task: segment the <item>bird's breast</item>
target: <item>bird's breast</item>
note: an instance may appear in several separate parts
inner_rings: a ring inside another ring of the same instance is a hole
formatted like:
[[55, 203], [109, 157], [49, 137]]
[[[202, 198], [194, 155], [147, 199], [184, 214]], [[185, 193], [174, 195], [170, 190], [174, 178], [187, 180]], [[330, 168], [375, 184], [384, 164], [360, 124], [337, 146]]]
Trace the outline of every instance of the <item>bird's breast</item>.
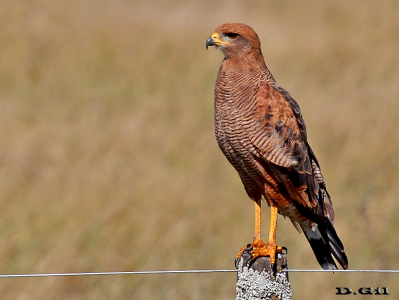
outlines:
[[253, 117], [255, 110], [254, 104], [255, 100], [256, 88], [254, 90], [254, 84], [243, 84], [238, 81], [235, 85], [222, 84], [220, 83], [216, 85], [215, 94], [215, 135], [220, 148], [232, 164], [236, 167], [237, 162], [241, 162], [248, 159], [251, 154], [251, 144], [249, 138], [250, 131], [256, 121]]

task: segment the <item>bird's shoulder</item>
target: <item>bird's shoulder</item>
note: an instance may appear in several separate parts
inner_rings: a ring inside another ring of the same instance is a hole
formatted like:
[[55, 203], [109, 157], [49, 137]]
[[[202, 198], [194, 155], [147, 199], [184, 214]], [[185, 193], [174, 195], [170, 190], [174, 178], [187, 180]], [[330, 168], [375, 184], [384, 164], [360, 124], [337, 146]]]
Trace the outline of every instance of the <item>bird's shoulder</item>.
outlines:
[[260, 82], [255, 98], [253, 113], [256, 121], [256, 126], [252, 133], [252, 142], [261, 157], [270, 162], [283, 167], [293, 167], [302, 173], [312, 174], [312, 169], [309, 157], [306, 132], [306, 128], [299, 106], [287, 91], [271, 80], [265, 80]]
[[279, 130], [284, 129], [289, 129], [289, 133], [295, 135], [296, 138], [306, 142], [307, 138], [306, 133], [306, 126], [301, 113], [299, 105], [289, 93], [275, 82], [271, 80], [260, 81], [258, 90], [255, 97], [255, 117], [263, 126], [272, 126]]

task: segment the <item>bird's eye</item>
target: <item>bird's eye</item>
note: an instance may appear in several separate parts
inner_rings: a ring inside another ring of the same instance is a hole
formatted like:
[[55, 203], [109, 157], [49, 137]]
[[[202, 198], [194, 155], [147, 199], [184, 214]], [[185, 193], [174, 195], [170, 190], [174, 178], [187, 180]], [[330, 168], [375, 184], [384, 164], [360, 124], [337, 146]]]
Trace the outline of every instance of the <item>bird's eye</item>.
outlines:
[[238, 36], [238, 34], [234, 33], [227, 33], [226, 35], [228, 38], [233, 40], [237, 38]]

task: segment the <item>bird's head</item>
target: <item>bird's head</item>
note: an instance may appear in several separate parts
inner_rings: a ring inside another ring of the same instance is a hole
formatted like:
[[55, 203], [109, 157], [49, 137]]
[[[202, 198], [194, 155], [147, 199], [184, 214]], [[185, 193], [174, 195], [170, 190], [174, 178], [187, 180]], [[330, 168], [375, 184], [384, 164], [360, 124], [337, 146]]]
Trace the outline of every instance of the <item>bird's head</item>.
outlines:
[[236, 55], [243, 54], [247, 54], [252, 52], [256, 52], [260, 53], [260, 42], [258, 36], [254, 30], [249, 26], [242, 23], [227, 23], [217, 27], [214, 34], [206, 40], [206, 46], [207, 50], [209, 46], [214, 46], [222, 52], [226, 58]]

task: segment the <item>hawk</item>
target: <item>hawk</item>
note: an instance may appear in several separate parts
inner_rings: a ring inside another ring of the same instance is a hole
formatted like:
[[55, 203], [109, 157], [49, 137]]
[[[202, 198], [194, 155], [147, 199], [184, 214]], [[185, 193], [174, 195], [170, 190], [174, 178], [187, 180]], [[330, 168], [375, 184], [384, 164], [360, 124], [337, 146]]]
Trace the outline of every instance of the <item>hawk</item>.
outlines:
[[[338, 269], [334, 259], [345, 269], [349, 266], [343, 245], [338, 236], [334, 227], [334, 212], [331, 199], [329, 194], [316, 157], [307, 141], [306, 127], [299, 106], [289, 93], [277, 84], [273, 76], [265, 64], [258, 35], [250, 26], [240, 23], [230, 23], [218, 26], [213, 34], [206, 42], [206, 48], [213, 45], [223, 53], [224, 58], [219, 69], [215, 87], [215, 116], [214, 121], [216, 138], [220, 148], [228, 160], [237, 171], [248, 195], [255, 204], [255, 230], [254, 239], [250, 246], [253, 261], [257, 256], [270, 256], [271, 263], [274, 264], [276, 253], [281, 252], [283, 248], [276, 245], [276, 231], [278, 214], [288, 217], [299, 232], [303, 231], [322, 269]], [[271, 216], [268, 243], [261, 241], [261, 201], [263, 197], [271, 209]], [[238, 259], [246, 246], [237, 255]]]

